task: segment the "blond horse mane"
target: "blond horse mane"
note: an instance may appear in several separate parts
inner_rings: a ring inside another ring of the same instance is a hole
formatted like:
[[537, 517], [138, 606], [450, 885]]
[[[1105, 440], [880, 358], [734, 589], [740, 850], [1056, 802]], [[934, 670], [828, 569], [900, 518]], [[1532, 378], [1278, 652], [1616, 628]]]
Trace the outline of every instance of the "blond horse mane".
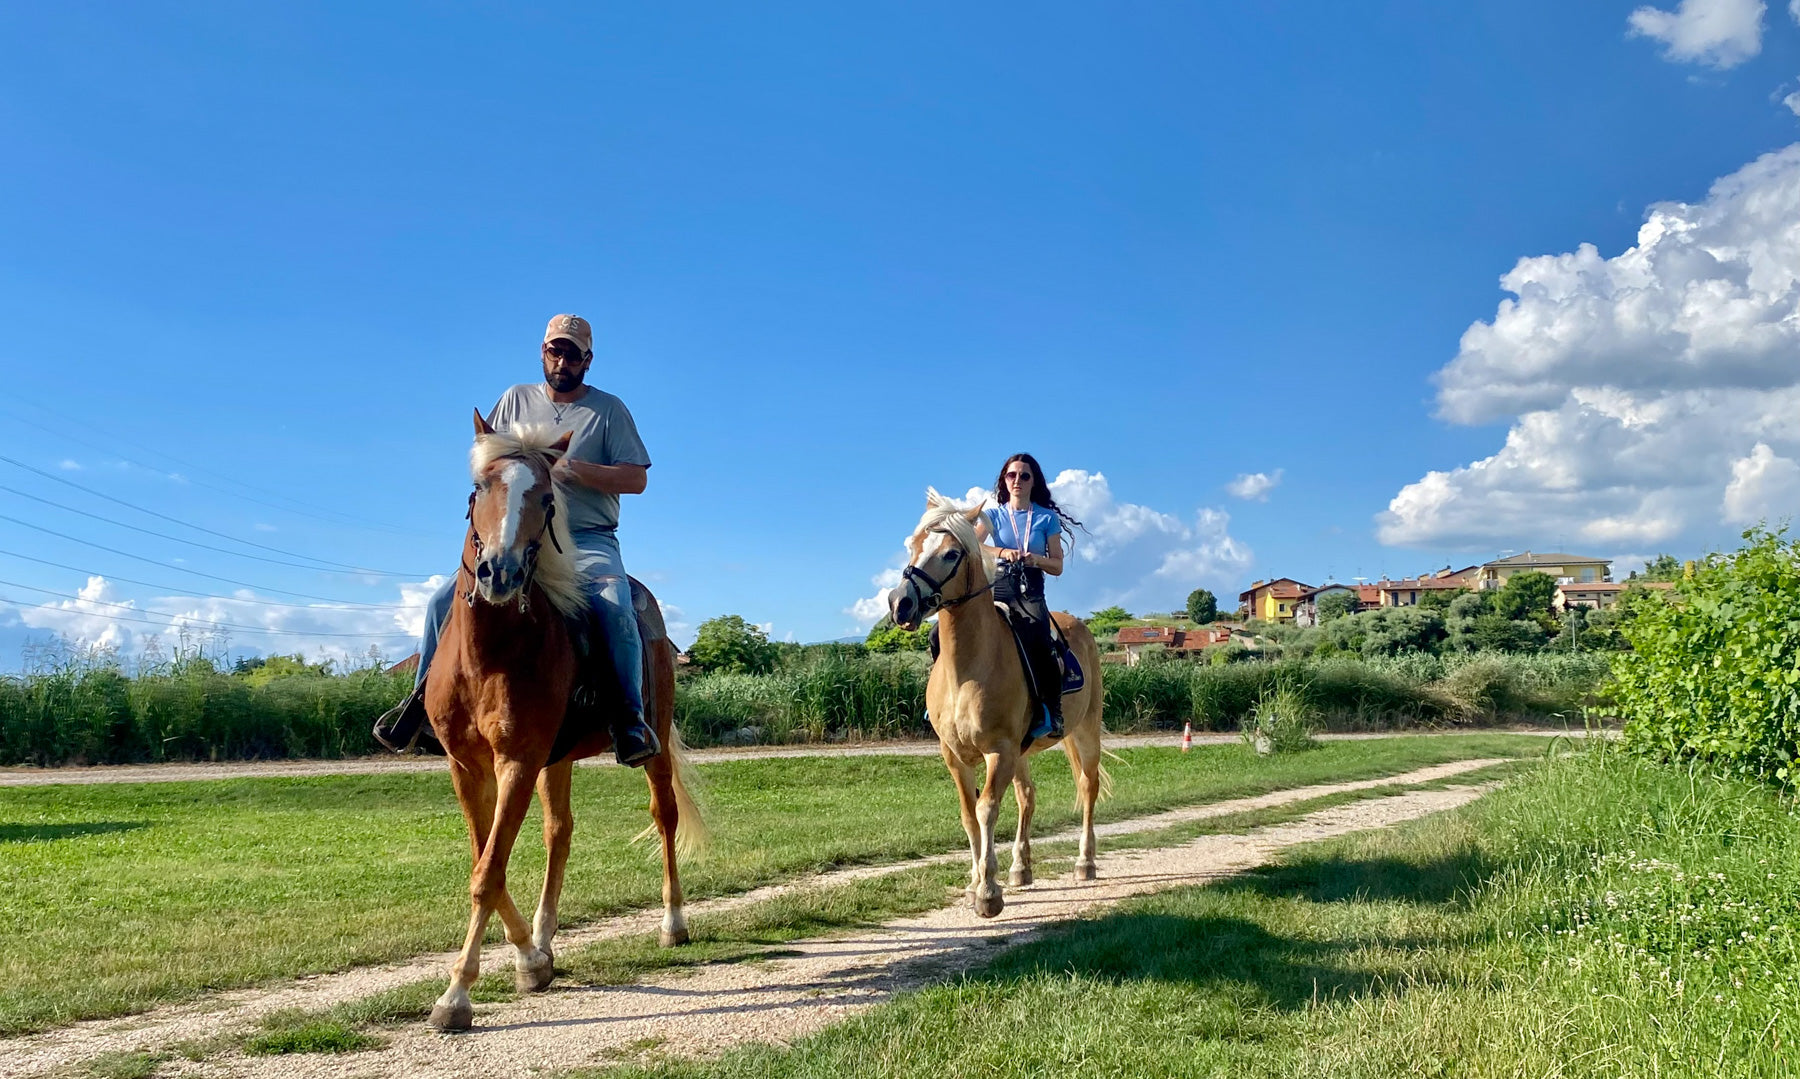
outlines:
[[979, 555], [983, 574], [982, 585], [991, 582], [996, 568], [991, 554], [985, 550], [975, 532], [973, 523], [966, 515], [968, 508], [939, 493], [934, 487], [927, 487], [927, 506], [914, 532], [907, 541], [907, 548], [912, 559], [916, 560], [922, 551], [926, 536], [934, 531], [946, 531], [966, 552]]
[[[568, 516], [561, 491], [552, 483], [554, 515], [549, 528], [556, 542], [543, 544], [538, 551], [536, 567], [532, 579], [556, 610], [566, 617], [582, 616], [587, 608], [586, 577], [577, 566], [574, 546], [567, 525]], [[471, 475], [477, 479], [494, 462], [504, 458], [519, 458], [548, 471], [562, 453], [550, 447], [562, 436], [549, 425], [519, 425], [506, 431], [477, 436], [470, 451]]]

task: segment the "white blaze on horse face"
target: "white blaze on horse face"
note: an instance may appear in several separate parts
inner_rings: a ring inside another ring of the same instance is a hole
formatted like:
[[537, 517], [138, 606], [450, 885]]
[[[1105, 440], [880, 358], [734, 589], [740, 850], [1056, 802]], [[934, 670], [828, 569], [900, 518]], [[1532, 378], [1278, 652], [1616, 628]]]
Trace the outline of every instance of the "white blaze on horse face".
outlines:
[[535, 483], [535, 476], [531, 468], [523, 462], [515, 460], [507, 463], [500, 473], [499, 480], [506, 489], [507, 499], [505, 514], [502, 521], [501, 535], [495, 549], [509, 552], [518, 541], [525, 498]]

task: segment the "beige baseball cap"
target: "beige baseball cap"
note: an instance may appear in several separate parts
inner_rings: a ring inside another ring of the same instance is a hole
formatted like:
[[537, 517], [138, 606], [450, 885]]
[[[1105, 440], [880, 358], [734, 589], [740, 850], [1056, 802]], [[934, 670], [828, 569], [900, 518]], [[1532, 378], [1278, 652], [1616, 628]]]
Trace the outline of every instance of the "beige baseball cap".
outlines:
[[543, 342], [547, 344], [553, 340], [564, 339], [574, 344], [585, 353], [592, 351], [592, 333], [590, 325], [584, 318], [570, 314], [558, 314], [551, 319], [547, 326]]

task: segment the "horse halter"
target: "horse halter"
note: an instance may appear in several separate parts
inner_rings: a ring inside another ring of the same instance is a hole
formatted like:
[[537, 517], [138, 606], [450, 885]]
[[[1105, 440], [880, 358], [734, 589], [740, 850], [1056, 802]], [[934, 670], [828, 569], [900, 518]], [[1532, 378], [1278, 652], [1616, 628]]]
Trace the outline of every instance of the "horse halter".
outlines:
[[[525, 551], [525, 568], [517, 602], [519, 613], [528, 612], [530, 589], [544, 535], [548, 533], [552, 545], [558, 553], [563, 553], [552, 526], [556, 511], [555, 501], [552, 495], [545, 504], [545, 519], [537, 536], [527, 544]], [[483, 552], [483, 543], [472, 521], [473, 508], [479, 494], [479, 483], [468, 497], [465, 518], [469, 522], [469, 540], [479, 562]], [[468, 607], [473, 608], [477, 600], [476, 585], [478, 579], [475, 569], [469, 565], [466, 553], [461, 560], [461, 569], [469, 574], [471, 585], [463, 595]]]
[[[998, 580], [992, 577], [985, 586], [949, 600], [943, 598], [942, 589], [949, 581], [948, 577], [943, 581], [938, 581], [916, 565], [909, 564], [901, 572], [902, 583], [910, 582], [921, 588], [923, 609], [921, 617], [942, 610], [961, 605], [993, 589]], [[955, 542], [955, 535], [946, 529], [932, 529], [931, 533], [947, 535]], [[961, 543], [956, 546], [961, 550]], [[929, 586], [928, 592], [924, 586]]]

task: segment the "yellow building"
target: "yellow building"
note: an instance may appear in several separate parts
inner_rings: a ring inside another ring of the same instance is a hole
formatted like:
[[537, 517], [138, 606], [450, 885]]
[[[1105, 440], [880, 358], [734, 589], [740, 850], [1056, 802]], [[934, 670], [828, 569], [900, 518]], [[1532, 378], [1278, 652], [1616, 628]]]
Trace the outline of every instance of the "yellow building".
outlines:
[[1521, 554], [1485, 563], [1481, 567], [1476, 587], [1484, 590], [1501, 588], [1514, 573], [1529, 571], [1545, 573], [1560, 582], [1583, 583], [1603, 582], [1610, 578], [1610, 560], [1562, 553], [1536, 553], [1528, 551]]
[[1240, 594], [1240, 604], [1247, 613], [1247, 617], [1273, 622], [1292, 622], [1299, 604], [1311, 590], [1309, 585], [1287, 578], [1280, 578], [1270, 581], [1255, 581], [1250, 588]]

